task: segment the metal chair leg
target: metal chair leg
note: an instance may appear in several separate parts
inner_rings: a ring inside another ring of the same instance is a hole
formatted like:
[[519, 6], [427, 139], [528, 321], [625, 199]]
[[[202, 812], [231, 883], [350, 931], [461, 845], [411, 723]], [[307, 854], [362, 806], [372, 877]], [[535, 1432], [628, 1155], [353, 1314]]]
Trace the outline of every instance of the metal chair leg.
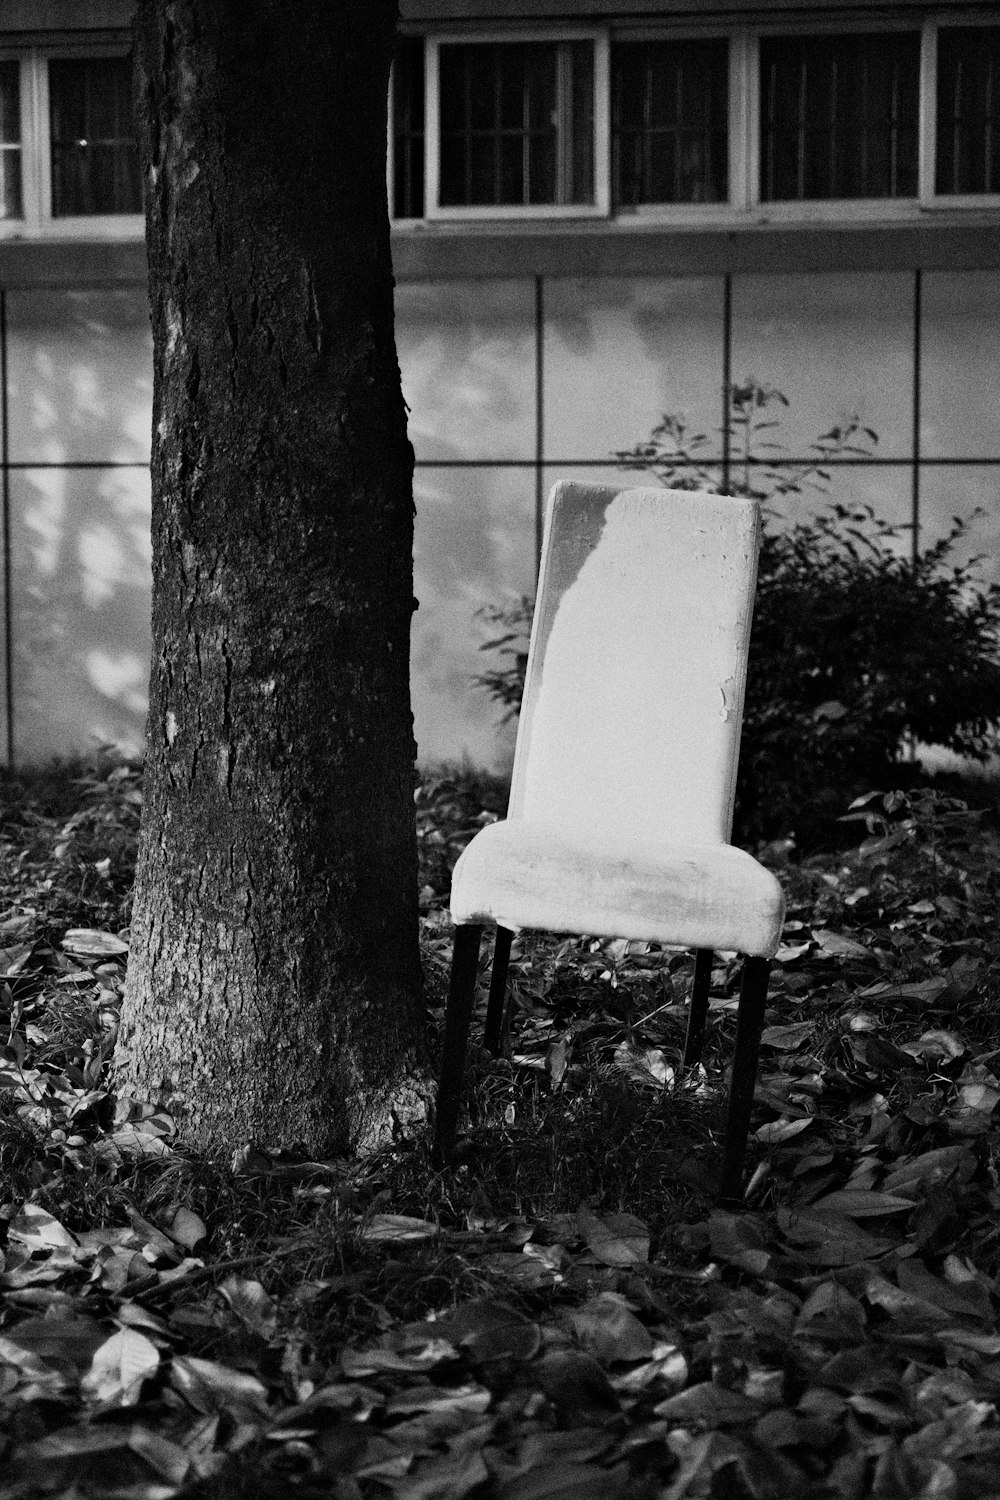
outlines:
[[712, 950], [697, 950], [696, 955], [683, 1062], [685, 1068], [700, 1062], [702, 1054], [708, 1009], [709, 990], [713, 955]]
[[449, 993], [445, 1018], [445, 1030], [436, 1113], [434, 1156], [439, 1166], [450, 1159], [455, 1140], [469, 1026], [474, 1000], [480, 942], [483, 928], [479, 925], [465, 925], [457, 928], [455, 934]]
[[496, 932], [491, 979], [486, 1017], [484, 1040], [486, 1048], [496, 1057], [500, 1049], [509, 960], [513, 933], [508, 929], [498, 926]]
[[767, 998], [770, 963], [767, 959], [747, 957], [743, 963], [728, 1115], [723, 1151], [720, 1200], [724, 1207], [740, 1207], [743, 1203], [743, 1168], [756, 1078], [760, 1042]]

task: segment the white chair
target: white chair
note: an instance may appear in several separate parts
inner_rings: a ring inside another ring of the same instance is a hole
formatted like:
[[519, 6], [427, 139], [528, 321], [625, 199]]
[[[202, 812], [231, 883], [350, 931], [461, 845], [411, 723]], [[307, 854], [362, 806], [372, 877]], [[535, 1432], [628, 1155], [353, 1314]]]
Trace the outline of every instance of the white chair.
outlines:
[[704, 493], [561, 482], [550, 495], [507, 819], [478, 832], [455, 866], [451, 896], [455, 940], [436, 1121], [436, 1155], [447, 1160], [453, 1148], [483, 925], [497, 925], [485, 1039], [492, 1052], [499, 1049], [511, 935], [523, 928], [646, 940], [692, 948], [697, 952], [684, 1061], [691, 1065], [701, 1057], [713, 950], [733, 950], [744, 956], [721, 1184], [723, 1202], [742, 1202], [742, 1174], [771, 960], [780, 940], [785, 904], [778, 880], [750, 856], [729, 844], [761, 523], [757, 502]]

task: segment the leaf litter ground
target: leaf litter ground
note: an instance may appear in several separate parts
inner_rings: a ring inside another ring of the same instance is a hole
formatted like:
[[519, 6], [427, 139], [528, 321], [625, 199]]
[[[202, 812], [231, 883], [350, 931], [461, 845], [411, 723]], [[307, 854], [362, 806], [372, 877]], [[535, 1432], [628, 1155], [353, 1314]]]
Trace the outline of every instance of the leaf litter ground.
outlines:
[[[931, 792], [873, 797], [854, 809], [859, 847], [793, 865], [781, 843], [763, 851], [785, 881], [790, 906], [764, 1033], [747, 1212], [715, 1210], [713, 1190], [736, 1005], [737, 963], [720, 955], [713, 976], [713, 1026], [704, 1066], [685, 1078], [679, 1066], [691, 959], [642, 944], [526, 939], [514, 946], [512, 1030], [503, 1060], [472, 1053], [468, 1123], [454, 1169], [434, 1173], [424, 1140], [363, 1163], [301, 1161], [247, 1142], [228, 1165], [193, 1158], [163, 1112], [115, 1105], [107, 1078], [127, 955], [130, 892], [141, 795], [137, 769], [111, 760], [4, 783], [0, 849], [0, 1500], [34, 1497], [312, 1496], [508, 1500], [798, 1496], [941, 1500], [1000, 1496], [1000, 1219], [998, 839], [996, 819]], [[474, 778], [435, 776], [417, 789], [424, 955], [432, 1022], [439, 1022], [450, 949], [447, 876], [458, 850], [499, 805], [497, 788]]]

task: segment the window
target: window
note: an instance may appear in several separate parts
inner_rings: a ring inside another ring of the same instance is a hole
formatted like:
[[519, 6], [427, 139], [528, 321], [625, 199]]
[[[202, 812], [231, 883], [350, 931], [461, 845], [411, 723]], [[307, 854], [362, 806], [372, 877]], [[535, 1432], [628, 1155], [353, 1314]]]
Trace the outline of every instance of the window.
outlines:
[[761, 101], [761, 197], [762, 201], [909, 197], [917, 194], [920, 34], [893, 32], [878, 34], [764, 38], [760, 43]]
[[964, 28], [941, 28], [938, 36], [936, 192], [940, 194], [993, 193], [1000, 191], [1000, 27]]
[[126, 58], [107, 57], [103, 58], [54, 58], [49, 61], [51, 180], [51, 213], [54, 218], [86, 215], [139, 213], [142, 208], [141, 176], [132, 122], [130, 65]]
[[424, 44], [421, 38], [399, 38], [393, 62], [393, 102], [392, 115], [393, 147], [393, 214], [397, 219], [420, 218], [424, 215], [425, 90], [424, 81]]
[[594, 43], [588, 40], [441, 43], [438, 52], [439, 109], [439, 205], [444, 208], [510, 208], [587, 206], [595, 204], [595, 86]]
[[20, 98], [20, 64], [15, 61], [0, 61], [0, 220], [20, 218], [23, 214], [21, 160]]
[[616, 205], [722, 202], [728, 197], [728, 42], [727, 41], [628, 42], [615, 45], [612, 52], [612, 131], [613, 199]]

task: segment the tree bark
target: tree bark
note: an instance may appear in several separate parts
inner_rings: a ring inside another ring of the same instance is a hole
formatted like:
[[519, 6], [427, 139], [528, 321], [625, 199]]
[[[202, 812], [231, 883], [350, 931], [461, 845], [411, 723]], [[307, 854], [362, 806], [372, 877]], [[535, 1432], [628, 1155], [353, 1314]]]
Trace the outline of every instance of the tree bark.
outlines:
[[120, 1089], [172, 1111], [189, 1140], [218, 1151], [252, 1141], [322, 1153], [373, 1146], [423, 1111], [412, 729], [408, 677], [412, 582], [412, 462], [395, 349], [385, 171], [387, 81], [397, 8], [391, 0], [140, 0], [136, 22], [137, 113], [144, 157], [151, 308], [155, 356], [153, 432], [153, 643], [143, 825], [118, 1061]]

